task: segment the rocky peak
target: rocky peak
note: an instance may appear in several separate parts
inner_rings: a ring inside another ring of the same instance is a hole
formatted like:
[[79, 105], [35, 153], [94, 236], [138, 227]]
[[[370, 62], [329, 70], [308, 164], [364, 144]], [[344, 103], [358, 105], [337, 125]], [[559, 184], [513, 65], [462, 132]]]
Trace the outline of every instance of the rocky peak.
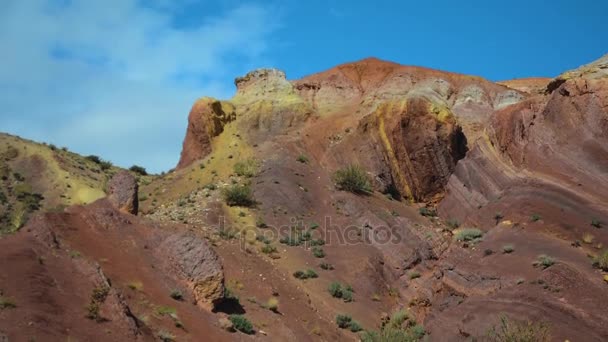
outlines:
[[285, 72], [274, 68], [262, 68], [251, 71], [242, 77], [237, 77], [235, 80], [235, 84], [237, 88], [236, 98], [245, 99], [255, 100], [272, 94], [276, 94], [293, 92], [293, 87], [289, 81], [287, 81]]

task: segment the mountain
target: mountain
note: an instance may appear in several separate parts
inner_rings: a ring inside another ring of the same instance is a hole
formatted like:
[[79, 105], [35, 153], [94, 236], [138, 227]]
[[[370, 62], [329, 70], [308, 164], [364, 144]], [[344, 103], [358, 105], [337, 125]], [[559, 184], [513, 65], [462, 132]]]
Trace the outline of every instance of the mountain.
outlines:
[[500, 334], [531, 334], [531, 340], [601, 341], [608, 339], [605, 309], [608, 305], [608, 195], [608, 56], [552, 79], [535, 78], [493, 82], [481, 78], [367, 58], [293, 81], [278, 69], [259, 69], [235, 80], [236, 94], [228, 101], [205, 97], [197, 100], [190, 111], [182, 152], [176, 170], [160, 176], [140, 176], [114, 167], [104, 171], [95, 160], [4, 135], [2, 144], [9, 204], [30, 203], [14, 189], [29, 181], [37, 204], [27, 224], [15, 226], [0, 238], [0, 277], [0, 332], [9, 338], [110, 340], [349, 340], [382, 341], [427, 339], [432, 341], [503, 340]]

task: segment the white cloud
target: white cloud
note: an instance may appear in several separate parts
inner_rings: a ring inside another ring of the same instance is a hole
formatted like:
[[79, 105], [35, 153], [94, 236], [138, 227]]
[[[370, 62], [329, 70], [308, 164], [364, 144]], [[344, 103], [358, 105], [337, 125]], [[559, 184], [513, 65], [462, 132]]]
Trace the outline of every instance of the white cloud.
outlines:
[[[76, 0], [4, 0], [0, 6], [0, 45], [4, 51], [0, 69], [0, 130], [34, 139], [67, 146], [81, 153], [98, 154], [124, 166], [138, 163], [156, 171], [170, 168], [177, 162], [185, 130], [187, 114], [193, 101], [200, 96], [230, 97], [233, 92], [232, 78], [245, 71], [244, 67], [263, 63], [268, 39], [276, 28], [277, 17], [267, 9], [258, 5], [239, 5], [218, 13], [208, 11], [186, 14], [200, 19], [200, 24], [179, 28], [175, 26], [176, 1], [156, 0], [147, 3], [145, 7], [137, 0], [114, 0], [98, 1]], [[181, 0], [181, 5], [194, 0]]]

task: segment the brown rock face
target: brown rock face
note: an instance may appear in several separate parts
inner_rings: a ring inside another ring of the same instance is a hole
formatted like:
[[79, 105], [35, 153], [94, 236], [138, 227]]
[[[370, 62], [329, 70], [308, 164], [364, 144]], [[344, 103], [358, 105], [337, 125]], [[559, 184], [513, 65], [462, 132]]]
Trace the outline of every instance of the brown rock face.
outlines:
[[[398, 175], [397, 180], [402, 193], [418, 201], [429, 201], [435, 196], [441, 193], [444, 187], [453, 171], [457, 161], [465, 157], [467, 149], [467, 141], [460, 126], [457, 125], [453, 116], [447, 112], [438, 114], [433, 112], [433, 104], [422, 98], [414, 98], [408, 101], [406, 108], [400, 109], [393, 108], [392, 120], [388, 120], [383, 128], [390, 145], [385, 146], [388, 154], [392, 152], [393, 156], [388, 157], [396, 159], [396, 164], [392, 163], [393, 168], [392, 173]], [[379, 107], [380, 112], [385, 109]]]
[[138, 211], [138, 185], [134, 176], [128, 171], [121, 171], [112, 177], [112, 178], [108, 184], [108, 198], [111, 204], [123, 212], [137, 215]]
[[176, 234], [169, 237], [162, 243], [161, 248], [168, 257], [169, 267], [179, 274], [179, 276], [187, 282], [189, 287], [193, 292], [195, 298], [198, 305], [206, 309], [213, 309], [214, 305], [218, 303], [223, 299], [224, 293], [224, 278], [222, 266], [217, 255], [205, 241], [192, 234]]
[[180, 159], [177, 168], [183, 168], [189, 165], [196, 160], [203, 158], [211, 152], [211, 142], [212, 138], [220, 134], [223, 130], [224, 125], [232, 121], [237, 117], [233, 106], [227, 102], [222, 102], [212, 98], [202, 98], [195, 103], [192, 108], [189, 115], [187, 133], [184, 141]]
[[452, 114], [447, 108], [439, 106], [423, 97], [412, 96], [407, 100], [387, 102], [381, 105], [369, 116], [362, 121], [359, 130], [361, 136], [372, 134], [377, 136], [377, 140], [382, 146], [383, 159], [389, 167], [394, 186], [400, 194], [410, 199], [418, 201], [430, 201], [442, 191], [454, 169], [456, 162], [464, 157], [467, 151], [467, 140]]

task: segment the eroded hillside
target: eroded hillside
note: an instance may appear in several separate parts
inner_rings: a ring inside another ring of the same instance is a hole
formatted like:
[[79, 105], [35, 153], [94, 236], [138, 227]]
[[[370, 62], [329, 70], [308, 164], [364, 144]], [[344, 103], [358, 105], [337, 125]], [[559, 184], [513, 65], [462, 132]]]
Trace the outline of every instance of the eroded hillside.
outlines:
[[[504, 315], [513, 326], [528, 321], [540, 341], [546, 331], [549, 340], [600, 341], [608, 339], [605, 309], [608, 305], [608, 237], [604, 225], [608, 225], [608, 80], [606, 58], [551, 79], [526, 79], [495, 83], [480, 78], [370, 59], [349, 63], [293, 82], [277, 69], [259, 69], [235, 80], [236, 94], [230, 101], [203, 97], [192, 106], [178, 169], [161, 177], [141, 178], [138, 185], [126, 174], [114, 179], [109, 198], [53, 213], [40, 214], [17, 233], [0, 240], [3, 274], [0, 278], [1, 297], [10, 298], [15, 307], [0, 310], [0, 332], [17, 341], [21, 336], [84, 339], [199, 340], [205, 337], [214, 340], [416, 340], [447, 341], [499, 339], [488, 335]], [[76, 189], [102, 189], [104, 181], [93, 162], [84, 160], [78, 176], [79, 186], [62, 184], [32, 188], [44, 197], [44, 211], [59, 204], [86, 204], [102, 196], [80, 199]], [[31, 165], [5, 158], [11, 169], [33, 178]], [[46, 171], [68, 155], [55, 151]], [[61, 285], [74, 294], [71, 299], [50, 284]], [[29, 288], [21, 286], [27, 277], [40, 279]], [[103, 301], [95, 298], [97, 288], [104, 289]], [[31, 290], [51, 299], [39, 302]], [[8, 324], [29, 321], [31, 325]]]

